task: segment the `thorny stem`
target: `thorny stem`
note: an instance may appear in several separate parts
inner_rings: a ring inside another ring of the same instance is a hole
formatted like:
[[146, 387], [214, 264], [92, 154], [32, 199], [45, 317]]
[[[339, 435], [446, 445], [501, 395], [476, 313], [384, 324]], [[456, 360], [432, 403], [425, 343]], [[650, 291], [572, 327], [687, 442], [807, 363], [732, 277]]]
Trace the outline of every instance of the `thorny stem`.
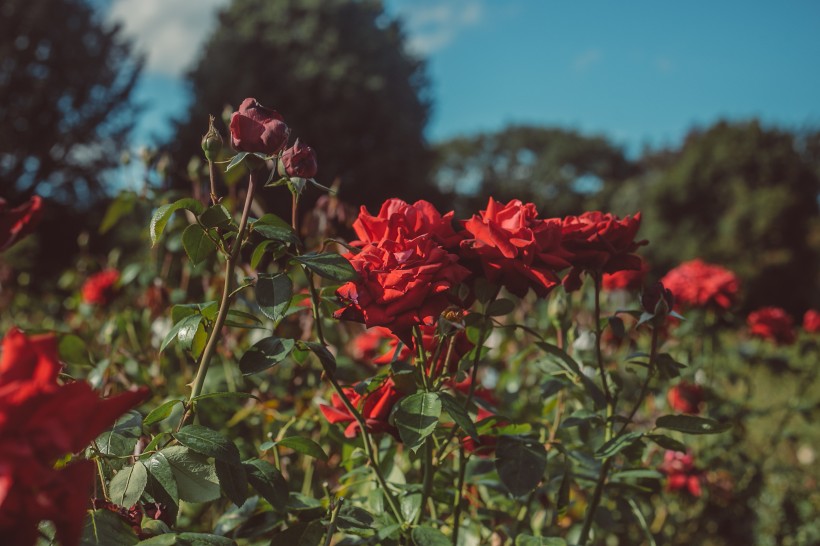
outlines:
[[209, 167], [210, 189], [210, 197], [212, 205], [216, 205], [219, 200], [216, 194], [215, 186], [216, 172], [216, 167], [214, 162], [209, 159], [208, 162]]
[[327, 534], [324, 546], [330, 546], [332, 541], [333, 534], [335, 533], [336, 525], [336, 520], [341, 508], [344, 501], [344, 497], [339, 497], [335, 502], [332, 509], [330, 521], [328, 525]]
[[191, 393], [185, 411], [178, 427], [179, 430], [194, 411], [193, 405], [196, 397], [200, 395], [202, 390], [211, 359], [221, 336], [221, 332], [230, 309], [231, 287], [235, 267], [243, 239], [256, 186], [257, 171], [253, 170], [250, 174], [246, 197], [237, 235], [226, 261], [225, 272], [225, 278], [222, 297], [219, 306], [219, 310], [211, 334], [203, 351], [197, 373], [194, 380]]
[[[381, 470], [378, 455], [378, 448], [374, 448], [364, 419], [345, 393], [335, 377], [335, 371], [321, 359], [319, 359], [323, 367], [325, 376], [331, 384], [332, 388], [347, 410], [351, 414], [358, 425], [366, 456], [370, 462], [380, 486], [383, 490], [386, 499], [398, 523], [404, 522], [398, 503], [388, 487], [387, 482]], [[304, 271], [307, 277], [311, 300], [311, 306], [318, 339], [322, 346], [327, 346], [323, 330], [319, 305], [320, 299], [314, 283], [313, 273], [303, 266]], [[298, 226], [296, 207], [299, 198], [294, 194], [293, 202], [294, 208], [292, 214], [292, 226]]]
[[659, 330], [657, 325], [653, 325], [650, 354], [649, 359], [647, 373], [646, 377], [643, 383], [637, 400], [635, 405], [628, 416], [626, 421], [624, 422], [615, 437], [621, 436], [634, 417], [641, 406], [648, 392], [649, 384], [655, 373], [655, 362], [657, 353], [659, 338]]

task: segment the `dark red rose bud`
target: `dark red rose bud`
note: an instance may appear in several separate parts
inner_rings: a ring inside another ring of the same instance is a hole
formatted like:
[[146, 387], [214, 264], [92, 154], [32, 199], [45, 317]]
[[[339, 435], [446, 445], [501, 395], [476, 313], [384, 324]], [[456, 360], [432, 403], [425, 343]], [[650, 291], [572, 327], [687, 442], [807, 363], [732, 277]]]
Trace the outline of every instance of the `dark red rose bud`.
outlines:
[[231, 142], [234, 149], [240, 152], [262, 153], [268, 155], [273, 155], [282, 150], [288, 139], [290, 131], [280, 114], [274, 110], [261, 106], [255, 98], [247, 98], [242, 103], [238, 111], [232, 114], [230, 122]]
[[674, 308], [674, 295], [671, 290], [665, 288], [661, 282], [657, 282], [646, 288], [641, 297], [641, 301], [643, 310], [657, 316], [665, 316]]
[[316, 175], [318, 168], [316, 153], [311, 147], [302, 145], [298, 138], [293, 146], [287, 149], [283, 152], [281, 160], [284, 171], [289, 177], [312, 178]]

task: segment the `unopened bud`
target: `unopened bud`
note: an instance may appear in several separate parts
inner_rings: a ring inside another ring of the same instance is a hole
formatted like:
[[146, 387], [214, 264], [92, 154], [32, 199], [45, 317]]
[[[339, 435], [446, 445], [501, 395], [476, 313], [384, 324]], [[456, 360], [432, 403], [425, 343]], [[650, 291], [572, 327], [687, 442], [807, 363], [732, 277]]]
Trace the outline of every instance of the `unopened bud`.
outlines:
[[209, 116], [209, 127], [207, 133], [202, 137], [201, 146], [208, 161], [213, 161], [217, 160], [218, 156], [222, 149], [223, 144], [223, 140], [221, 136], [214, 126], [214, 116]]

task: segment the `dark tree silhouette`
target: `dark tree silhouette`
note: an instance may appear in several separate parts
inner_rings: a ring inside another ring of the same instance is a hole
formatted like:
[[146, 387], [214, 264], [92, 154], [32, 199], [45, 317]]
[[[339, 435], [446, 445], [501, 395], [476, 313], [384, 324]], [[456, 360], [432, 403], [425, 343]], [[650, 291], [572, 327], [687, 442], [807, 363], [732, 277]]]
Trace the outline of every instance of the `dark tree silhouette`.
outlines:
[[200, 138], [205, 131], [209, 114], [220, 115], [227, 104], [236, 108], [245, 97], [255, 97], [265, 106], [279, 110], [297, 138], [317, 151], [319, 163], [318, 179], [328, 185], [339, 178], [342, 198], [351, 203], [375, 206], [389, 196], [401, 195], [407, 198], [429, 197], [436, 192], [428, 180], [429, 154], [422, 134], [428, 118], [427, 82], [423, 63], [405, 53], [403, 32], [398, 22], [385, 16], [380, 2], [351, 0], [234, 0], [220, 13], [218, 26], [202, 50], [198, 63], [188, 76], [193, 94], [192, 106], [168, 146], [183, 167], [188, 156], [201, 155]]
[[3, 194], [12, 202], [37, 192], [78, 206], [92, 201], [103, 193], [103, 173], [118, 163], [127, 136], [132, 126], [135, 109], [129, 99], [142, 64], [130, 56], [130, 45], [121, 38], [119, 27], [105, 27], [86, 0], [4, 0], [0, 6], [0, 180]]

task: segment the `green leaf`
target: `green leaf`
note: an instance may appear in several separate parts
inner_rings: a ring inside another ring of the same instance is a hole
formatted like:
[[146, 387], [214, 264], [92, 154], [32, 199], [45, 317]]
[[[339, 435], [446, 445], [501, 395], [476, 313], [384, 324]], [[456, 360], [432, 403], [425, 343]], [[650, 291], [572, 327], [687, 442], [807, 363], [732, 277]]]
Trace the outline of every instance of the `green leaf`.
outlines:
[[668, 450], [686, 452], [686, 446], [682, 442], [667, 436], [659, 434], [646, 434], [645, 437], [663, 448]]
[[426, 437], [433, 433], [438, 423], [442, 407], [441, 401], [437, 393], [419, 392], [406, 397], [399, 401], [394, 411], [393, 416], [401, 438], [407, 448], [415, 451], [423, 444]]
[[218, 458], [215, 463], [216, 472], [220, 485], [227, 496], [236, 506], [241, 506], [247, 499], [248, 479], [244, 467], [239, 463], [228, 463]]
[[294, 259], [312, 272], [322, 277], [333, 281], [344, 282], [355, 280], [358, 276], [355, 270], [348, 260], [336, 253], [308, 253], [294, 258]]
[[268, 225], [264, 224], [260, 225], [258, 224], [254, 224], [253, 231], [257, 233], [266, 239], [281, 243], [289, 244], [297, 244], [299, 241], [295, 234], [290, 226], [286, 226]]
[[658, 418], [655, 424], [657, 428], [663, 428], [689, 434], [714, 434], [723, 432], [731, 428], [731, 423], [721, 423], [712, 419], [688, 415], [666, 415]]
[[160, 534], [139, 542], [137, 546], [174, 546], [180, 544], [178, 540], [178, 536], [172, 533], [166, 533], [164, 534]]
[[451, 542], [443, 533], [431, 527], [423, 525], [413, 528], [411, 535], [415, 546], [450, 546]]
[[261, 274], [257, 278], [255, 289], [256, 299], [263, 314], [272, 320], [277, 321], [283, 317], [289, 306], [293, 293], [293, 284], [289, 276], [283, 272], [275, 275]]
[[265, 225], [269, 225], [283, 227], [292, 229], [291, 224], [277, 215], [272, 213], [266, 213], [258, 219], [251, 223], [254, 228], [258, 226]]
[[137, 503], [146, 487], [148, 476], [146, 467], [138, 460], [133, 466], [125, 467], [116, 474], [111, 481], [109, 487], [109, 495], [113, 502], [123, 507], [128, 508]]
[[258, 459], [252, 459], [242, 463], [247, 475], [248, 480], [252, 487], [274, 507], [277, 511], [285, 511], [289, 496], [288, 485], [281, 473], [276, 467], [266, 461]]
[[585, 389], [592, 399], [597, 409], [603, 409], [606, 405], [604, 394], [596, 384], [582, 372], [577, 362], [564, 351], [557, 346], [544, 342], [536, 342], [535, 345], [545, 351], [548, 355], [552, 356], [559, 365], [571, 374], [576, 382], [580, 381]]
[[333, 354], [323, 345], [317, 342], [303, 342], [304, 346], [306, 347], [318, 357], [324, 369], [330, 373], [335, 373], [337, 366], [336, 360]]
[[251, 269], [257, 269], [259, 264], [263, 257], [268, 246], [274, 242], [270, 240], [265, 240], [257, 245], [252, 254], [250, 262]]
[[438, 395], [443, 408], [455, 422], [460, 427], [471, 437], [479, 443], [479, 436], [475, 425], [472, 421], [469, 415], [462, 405], [458, 403], [454, 397], [448, 393], [440, 392]]
[[491, 316], [504, 316], [510, 314], [515, 308], [515, 303], [511, 300], [503, 298], [491, 302], [487, 308], [486, 315]]
[[170, 416], [174, 407], [178, 404], [182, 403], [183, 399], [174, 399], [165, 402], [152, 410], [148, 414], [143, 422], [144, 426], [149, 426], [165, 419]]
[[179, 338], [183, 345], [183, 349], [188, 350], [190, 348], [196, 333], [197, 328], [204, 317], [199, 314], [192, 314], [187, 316], [173, 326], [164, 339], [160, 347], [160, 353], [175, 339]]
[[566, 546], [567, 544], [563, 538], [555, 537], [534, 537], [530, 535], [519, 534], [515, 540], [515, 546]]
[[361, 508], [348, 504], [344, 504], [341, 508], [337, 517], [337, 527], [342, 530], [352, 534], [362, 534], [373, 529], [373, 524], [375, 520], [372, 514]]
[[73, 334], [69, 334], [60, 336], [58, 348], [58, 353], [61, 361], [71, 364], [89, 364], [89, 357], [85, 342], [80, 337]]
[[234, 443], [215, 430], [199, 425], [187, 425], [173, 435], [183, 445], [198, 453], [209, 456], [227, 463], [240, 464], [239, 452]]
[[286, 339], [272, 336], [263, 339], [256, 343], [245, 352], [241, 358], [239, 364], [240, 369], [244, 375], [248, 375], [258, 373], [276, 365], [287, 357], [293, 349], [295, 345], [295, 341], [291, 339]]
[[197, 265], [207, 258], [216, 251], [216, 245], [208, 236], [204, 229], [197, 224], [191, 224], [183, 231], [182, 238], [183, 246], [192, 264]]
[[84, 526], [80, 546], [132, 546], [137, 544], [139, 540], [133, 529], [116, 514], [106, 509], [90, 511]]
[[613, 456], [632, 445], [642, 437], [644, 433], [636, 432], [630, 432], [625, 434], [614, 437], [602, 445], [595, 454], [595, 458], [609, 458]]
[[122, 217], [133, 211], [136, 201], [134, 192], [123, 192], [115, 199], [111, 203], [107, 209], [98, 230], [100, 234], [104, 234], [110, 230]]
[[625, 499], [628, 504], [629, 504], [630, 508], [645, 536], [647, 540], [647, 544], [650, 546], [657, 546], [649, 524], [634, 499], [627, 497]]
[[220, 488], [214, 466], [208, 463], [206, 457], [194, 452], [183, 446], [172, 446], [164, 449], [160, 452], [165, 456], [172, 470], [178, 489], [180, 499], [189, 502], [206, 502], [214, 500], [220, 497]]
[[225, 171], [227, 172], [234, 168], [242, 162], [248, 154], [248, 152], [240, 152], [234, 156], [226, 167]]
[[565, 464], [565, 470], [560, 484], [556, 502], [556, 507], [559, 518], [566, 515], [570, 503], [571, 477], [571, 472], [569, 466]]
[[178, 544], [182, 546], [236, 546], [236, 542], [229, 538], [212, 534], [200, 533], [185, 532], [178, 535], [179, 540]]
[[421, 509], [422, 494], [419, 492], [411, 492], [402, 496], [400, 500], [400, 509], [406, 523], [411, 524], [415, 521]]
[[289, 436], [277, 442], [277, 445], [292, 449], [298, 452], [321, 460], [326, 462], [328, 460], [328, 456], [316, 442], [307, 438], [296, 436]]
[[203, 205], [197, 200], [192, 198], [184, 198], [170, 204], [163, 205], [156, 210], [150, 222], [149, 230], [152, 246], [156, 244], [166, 225], [172, 213], [181, 209], [187, 209], [198, 215], [202, 213], [204, 209]]
[[151, 455], [144, 463], [148, 473], [148, 481], [146, 489], [151, 496], [158, 502], [165, 504], [172, 516], [172, 520], [175, 520], [179, 509], [179, 503], [180, 497], [176, 479], [170, 463], [166, 456], [162, 451]]
[[232, 217], [230, 213], [223, 205], [219, 204], [208, 208], [199, 216], [199, 220], [203, 227], [208, 228], [224, 228], [229, 226], [232, 222]]
[[502, 483], [516, 497], [523, 496], [536, 488], [543, 478], [546, 467], [546, 450], [544, 446], [532, 438], [527, 437], [502, 435], [498, 439], [496, 447], [496, 457], [495, 465]]

